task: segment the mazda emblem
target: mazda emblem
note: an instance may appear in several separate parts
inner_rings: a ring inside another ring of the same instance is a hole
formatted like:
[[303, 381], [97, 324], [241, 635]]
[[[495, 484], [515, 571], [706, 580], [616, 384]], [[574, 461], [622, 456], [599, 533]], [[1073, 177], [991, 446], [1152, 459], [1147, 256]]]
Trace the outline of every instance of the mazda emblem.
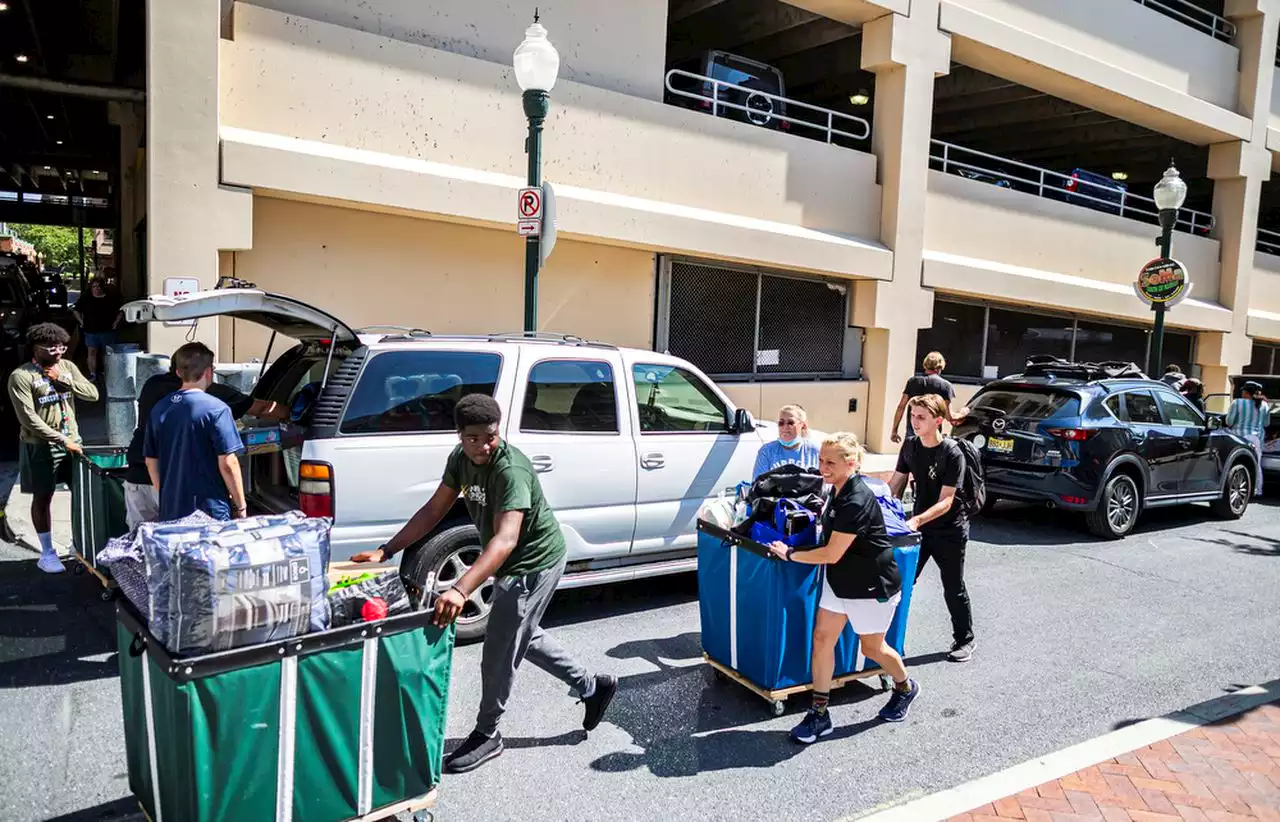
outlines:
[[1000, 433], [1004, 432], [1006, 428], [1006, 421], [1002, 418], [998, 418], [992, 421], [992, 427], [995, 432]]

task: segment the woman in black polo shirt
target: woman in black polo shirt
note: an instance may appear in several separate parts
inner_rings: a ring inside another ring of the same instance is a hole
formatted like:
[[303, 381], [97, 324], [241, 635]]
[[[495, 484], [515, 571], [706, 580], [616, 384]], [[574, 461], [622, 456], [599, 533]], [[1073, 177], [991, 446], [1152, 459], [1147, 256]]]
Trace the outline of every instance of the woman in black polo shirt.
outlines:
[[884, 640], [900, 598], [901, 579], [876, 496], [857, 474], [864, 452], [853, 433], [836, 433], [822, 443], [818, 467], [825, 481], [835, 487], [822, 514], [822, 547], [802, 552], [778, 542], [770, 548], [782, 560], [827, 566], [815, 625], [812, 657], [813, 705], [802, 722], [791, 731], [794, 740], [805, 745], [831, 733], [833, 728], [827, 709], [835, 664], [834, 649], [847, 621], [860, 639], [863, 655], [878, 664], [896, 682], [893, 694], [878, 716], [889, 722], [903, 721], [920, 688], [909, 676], [901, 656]]

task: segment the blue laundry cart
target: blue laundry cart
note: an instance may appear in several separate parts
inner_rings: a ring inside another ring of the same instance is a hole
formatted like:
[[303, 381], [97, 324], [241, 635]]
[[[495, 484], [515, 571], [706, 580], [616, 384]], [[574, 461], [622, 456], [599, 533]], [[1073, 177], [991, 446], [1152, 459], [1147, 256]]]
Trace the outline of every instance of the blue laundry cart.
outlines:
[[[812, 635], [821, 594], [823, 567], [778, 561], [766, 546], [711, 523], [698, 522], [698, 571], [701, 636], [705, 661], [726, 678], [735, 681], [769, 702], [775, 715], [783, 714], [787, 697], [812, 690], [811, 663]], [[895, 556], [902, 578], [901, 598], [886, 638], [900, 654], [905, 652], [906, 629], [919, 554], [918, 534], [895, 538]], [[858, 637], [848, 625], [837, 643], [834, 688], [854, 680], [880, 676], [885, 686], [889, 684], [881, 669], [861, 655]]]

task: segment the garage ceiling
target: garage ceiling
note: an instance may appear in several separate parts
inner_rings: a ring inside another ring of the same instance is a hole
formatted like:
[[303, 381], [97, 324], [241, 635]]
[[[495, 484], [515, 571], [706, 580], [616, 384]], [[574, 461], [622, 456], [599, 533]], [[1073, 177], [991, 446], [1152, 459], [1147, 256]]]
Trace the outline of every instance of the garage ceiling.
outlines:
[[[1206, 178], [1208, 147], [1195, 146], [956, 63], [949, 74], [938, 79], [935, 90], [934, 138], [1061, 172], [1082, 168], [1101, 173], [1126, 172], [1130, 191], [1147, 194], [1172, 158], [1189, 183], [1188, 206], [1205, 210], [1211, 206], [1212, 187]], [[710, 49], [723, 50], [774, 65], [785, 75], [788, 97], [872, 120], [873, 103], [854, 106], [848, 97], [861, 90], [874, 97], [875, 77], [861, 69], [861, 31], [776, 0], [669, 0], [668, 67], [690, 69], [699, 54]], [[1221, 14], [1223, 0], [1193, 0], [1198, 7]]]
[[142, 91], [145, 86], [145, 0], [0, 0], [0, 55], [0, 189], [45, 195], [111, 198], [119, 159], [118, 131], [109, 123], [106, 100], [30, 87], [46, 80], [102, 87], [127, 87]]

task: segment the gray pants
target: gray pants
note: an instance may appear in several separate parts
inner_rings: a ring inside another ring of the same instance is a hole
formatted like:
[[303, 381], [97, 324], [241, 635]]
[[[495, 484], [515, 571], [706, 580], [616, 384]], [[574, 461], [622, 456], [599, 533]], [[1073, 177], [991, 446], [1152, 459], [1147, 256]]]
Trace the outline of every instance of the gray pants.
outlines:
[[525, 658], [570, 686], [581, 697], [590, 687], [594, 677], [539, 625], [564, 571], [566, 560], [562, 559], [557, 565], [546, 570], [522, 576], [497, 578], [483, 649], [481, 666], [482, 690], [476, 730], [489, 737], [496, 733], [518, 669]]

